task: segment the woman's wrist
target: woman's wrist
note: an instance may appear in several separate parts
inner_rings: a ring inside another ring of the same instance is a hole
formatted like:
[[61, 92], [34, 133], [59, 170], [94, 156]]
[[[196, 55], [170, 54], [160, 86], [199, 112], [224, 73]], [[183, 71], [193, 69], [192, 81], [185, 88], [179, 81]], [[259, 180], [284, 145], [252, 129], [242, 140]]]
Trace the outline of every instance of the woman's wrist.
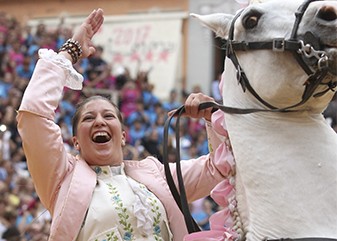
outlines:
[[[67, 59], [72, 60], [70, 61], [74, 64], [81, 58], [82, 54], [82, 48], [80, 44], [77, 40], [72, 39], [68, 39], [61, 47], [59, 50], [59, 53], [63, 53], [63, 52], [67, 53]], [[70, 55], [70, 59], [69, 57]]]
[[73, 61], [71, 56], [68, 52], [64, 51], [60, 51], [59, 53], [58, 51], [58, 54], [63, 56], [71, 62]]

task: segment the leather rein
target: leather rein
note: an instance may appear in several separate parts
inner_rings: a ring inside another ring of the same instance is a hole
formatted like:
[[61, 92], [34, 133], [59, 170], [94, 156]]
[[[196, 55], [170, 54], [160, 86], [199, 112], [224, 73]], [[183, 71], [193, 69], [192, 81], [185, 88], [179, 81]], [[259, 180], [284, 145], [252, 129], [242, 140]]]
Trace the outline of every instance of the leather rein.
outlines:
[[[234, 34], [234, 28], [235, 22], [241, 14], [243, 10], [234, 17], [232, 21], [228, 40], [225, 43], [226, 56], [231, 60], [235, 67], [237, 72], [237, 79], [244, 92], [247, 90], [260, 102], [269, 109], [248, 108], [244, 109], [240, 108], [226, 106], [213, 102], [205, 102], [200, 104], [199, 109], [213, 108], [213, 112], [219, 109], [225, 113], [234, 114], [248, 114], [258, 112], [295, 112], [302, 111], [293, 109], [305, 103], [312, 96], [317, 97], [321, 96], [330, 90], [335, 92], [334, 88], [337, 86], [337, 82], [331, 81], [327, 83], [321, 83], [328, 73], [328, 58], [326, 54], [323, 50], [316, 50], [318, 43], [318, 39], [310, 32], [306, 32], [304, 40], [297, 40], [297, 31], [302, 18], [307, 8], [311, 2], [321, 0], [307, 0], [298, 8], [295, 14], [296, 17], [290, 39], [275, 38], [269, 41], [249, 42], [242, 41], [240, 42], [233, 40]], [[296, 104], [283, 108], [277, 108], [261, 98], [250, 84], [248, 79], [236, 56], [235, 51], [247, 51], [249, 50], [270, 50], [280, 52], [287, 51], [291, 51], [298, 62], [303, 69], [309, 76], [301, 100]], [[167, 181], [172, 194], [178, 206], [183, 213], [188, 232], [191, 233], [200, 231], [200, 229], [191, 215], [188, 204], [181, 170], [180, 159], [180, 136], [179, 138], [180, 119], [186, 108], [182, 105], [166, 121], [164, 127], [163, 162]], [[175, 130], [176, 144], [176, 168], [178, 188], [175, 183], [170, 170], [170, 166], [168, 162], [168, 130], [170, 126]], [[303, 58], [316, 59], [315, 63], [316, 65], [315, 70], [310, 66], [306, 64]], [[317, 87], [322, 84], [327, 85], [327, 89], [319, 93], [313, 94]], [[175, 126], [171, 126], [171, 119], [176, 118]]]

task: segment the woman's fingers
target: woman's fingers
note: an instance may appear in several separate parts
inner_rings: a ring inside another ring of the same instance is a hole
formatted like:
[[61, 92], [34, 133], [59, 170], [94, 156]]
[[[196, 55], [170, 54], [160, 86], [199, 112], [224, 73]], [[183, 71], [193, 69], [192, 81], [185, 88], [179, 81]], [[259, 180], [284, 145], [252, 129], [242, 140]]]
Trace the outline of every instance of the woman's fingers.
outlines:
[[102, 25], [104, 21], [103, 10], [101, 9], [94, 9], [89, 15], [86, 19], [81, 25], [75, 32], [73, 36], [73, 39], [77, 40], [80, 44], [82, 47], [82, 58], [85, 58], [93, 54], [94, 54], [95, 50], [94, 46], [91, 40], [92, 40], [93, 37], [98, 31]]
[[206, 102], [214, 102], [214, 100], [213, 98], [202, 93], [193, 93], [186, 99], [185, 106], [185, 115], [189, 116], [193, 118], [200, 118], [202, 117], [207, 119], [208, 120], [209, 120], [212, 114], [212, 112], [211, 114], [212, 108], [209, 108], [200, 110], [199, 108], [201, 103]]
[[104, 19], [103, 14], [103, 10], [101, 9], [97, 9], [99, 10], [94, 10], [91, 20], [92, 20], [92, 26], [93, 36], [98, 31], [103, 23]]
[[[212, 107], [205, 109], [200, 109], [200, 104], [206, 102], [214, 102], [213, 98], [202, 93], [191, 93], [187, 98], [184, 104], [185, 110], [183, 114], [181, 115], [184, 116], [194, 118], [204, 118], [208, 121], [211, 121], [212, 111]], [[168, 116], [170, 117], [175, 114], [177, 114], [177, 109], [175, 109], [168, 112]]]

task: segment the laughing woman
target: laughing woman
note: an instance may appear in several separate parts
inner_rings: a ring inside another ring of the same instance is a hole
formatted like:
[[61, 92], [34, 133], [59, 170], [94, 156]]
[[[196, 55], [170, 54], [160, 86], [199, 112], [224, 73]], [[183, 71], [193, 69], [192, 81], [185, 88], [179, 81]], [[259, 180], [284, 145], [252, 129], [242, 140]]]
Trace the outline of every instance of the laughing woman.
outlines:
[[[167, 184], [163, 165], [155, 158], [150, 156], [142, 160], [123, 160], [123, 148], [125, 144], [126, 134], [122, 127], [122, 119], [118, 108], [106, 98], [98, 96], [90, 97], [79, 104], [73, 119], [73, 143], [79, 154], [75, 156], [65, 151], [59, 126], [54, 123], [55, 111], [62, 97], [63, 88], [82, 89], [82, 77], [72, 67], [79, 59], [88, 57], [95, 52], [91, 39], [100, 28], [104, 19], [102, 9], [93, 11], [74, 33], [73, 37], [64, 44], [58, 53], [44, 49], [39, 50], [39, 59], [18, 111], [18, 129], [22, 139], [29, 169], [39, 196], [42, 202], [52, 215], [52, 222], [49, 241], [147, 240], [182, 241], [187, 232], [182, 214], [175, 202]], [[224, 160], [217, 160], [215, 152], [212, 151], [207, 155], [182, 163], [182, 170], [188, 201], [191, 202], [209, 194], [210, 190], [227, 175]], [[213, 151], [222, 143], [221, 137], [211, 128], [211, 109], [198, 111], [198, 106], [201, 101], [209, 101], [213, 99], [202, 94], [193, 94], [185, 102], [187, 116], [206, 119], [209, 141]], [[171, 167], [175, 178], [175, 166]]]

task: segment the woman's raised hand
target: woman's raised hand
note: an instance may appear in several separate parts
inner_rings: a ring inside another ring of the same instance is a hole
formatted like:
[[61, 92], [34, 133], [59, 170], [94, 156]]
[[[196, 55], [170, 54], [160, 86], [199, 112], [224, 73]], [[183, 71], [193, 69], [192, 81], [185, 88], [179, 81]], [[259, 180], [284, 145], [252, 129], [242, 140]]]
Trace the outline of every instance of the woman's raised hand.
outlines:
[[92, 11], [90, 14], [80, 26], [80, 27], [76, 29], [73, 35], [72, 39], [76, 40], [81, 45], [82, 49], [82, 54], [81, 58], [85, 58], [91, 55], [95, 52], [95, 48], [92, 42], [93, 37], [98, 31], [102, 25], [104, 20], [103, 11], [103, 10], [99, 8]]

